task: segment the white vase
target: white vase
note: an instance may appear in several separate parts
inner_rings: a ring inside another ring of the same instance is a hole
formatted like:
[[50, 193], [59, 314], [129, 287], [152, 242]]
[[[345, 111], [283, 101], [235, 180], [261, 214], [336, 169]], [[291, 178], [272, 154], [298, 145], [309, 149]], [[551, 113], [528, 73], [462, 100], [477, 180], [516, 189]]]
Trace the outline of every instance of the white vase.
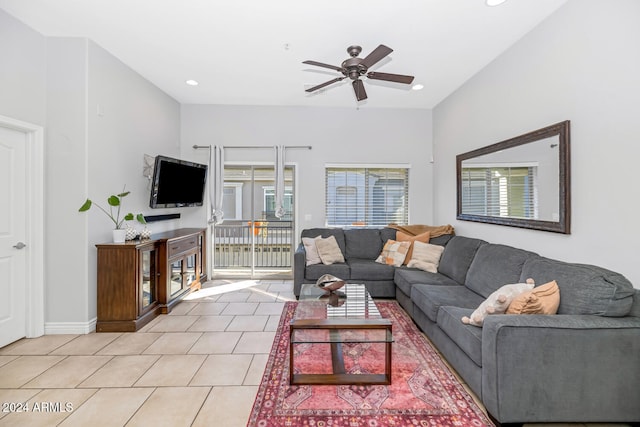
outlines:
[[126, 234], [126, 230], [124, 229], [114, 229], [113, 232], [113, 242], [116, 243], [123, 243], [125, 242]]

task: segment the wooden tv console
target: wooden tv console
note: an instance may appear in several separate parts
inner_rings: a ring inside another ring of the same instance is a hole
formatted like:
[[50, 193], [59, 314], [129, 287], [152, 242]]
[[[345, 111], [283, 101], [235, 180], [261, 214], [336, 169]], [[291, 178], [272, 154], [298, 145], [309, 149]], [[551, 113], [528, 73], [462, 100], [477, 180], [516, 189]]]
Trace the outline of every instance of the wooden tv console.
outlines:
[[184, 228], [152, 235], [151, 239], [130, 241], [123, 243], [106, 243], [97, 245], [97, 315], [96, 332], [135, 332], [159, 314], [169, 313], [174, 306], [189, 293], [200, 288], [202, 282], [206, 281], [206, 229], [192, 228]]

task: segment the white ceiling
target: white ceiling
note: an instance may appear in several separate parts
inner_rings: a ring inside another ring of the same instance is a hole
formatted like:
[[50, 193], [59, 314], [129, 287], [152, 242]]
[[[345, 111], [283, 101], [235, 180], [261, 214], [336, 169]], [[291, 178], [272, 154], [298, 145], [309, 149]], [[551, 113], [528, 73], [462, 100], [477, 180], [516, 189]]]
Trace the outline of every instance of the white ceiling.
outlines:
[[[319, 93], [308, 94], [303, 90], [341, 75], [331, 70], [302, 64], [305, 59], [339, 66], [348, 56], [346, 48], [354, 43], [363, 47], [360, 57], [364, 57], [381, 43], [395, 49], [389, 56], [372, 67], [373, 71], [414, 75], [416, 82], [425, 86], [422, 91], [413, 91], [406, 85], [364, 79], [369, 99], [358, 104], [369, 107], [412, 108], [432, 108], [472, 76], [563, 4], [567, 0], [509, 0], [499, 7], [487, 7], [484, 0], [371, 0], [365, 1], [250, 0], [0, 0], [0, 8], [47, 36], [73, 36], [90, 38], [181, 103], [210, 104], [321, 106], [350, 107], [358, 105], [348, 79], [330, 86]], [[196, 79], [200, 84], [196, 87], [186, 86], [186, 79]]]

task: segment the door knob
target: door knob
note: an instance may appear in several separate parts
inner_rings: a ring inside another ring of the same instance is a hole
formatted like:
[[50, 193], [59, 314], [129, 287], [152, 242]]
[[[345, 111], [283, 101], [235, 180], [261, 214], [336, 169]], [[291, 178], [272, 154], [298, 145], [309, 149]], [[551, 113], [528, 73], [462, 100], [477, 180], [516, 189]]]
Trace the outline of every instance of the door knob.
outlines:
[[18, 242], [17, 244], [13, 246], [14, 248], [19, 249], [19, 250], [24, 248], [25, 247], [27, 246], [22, 242]]

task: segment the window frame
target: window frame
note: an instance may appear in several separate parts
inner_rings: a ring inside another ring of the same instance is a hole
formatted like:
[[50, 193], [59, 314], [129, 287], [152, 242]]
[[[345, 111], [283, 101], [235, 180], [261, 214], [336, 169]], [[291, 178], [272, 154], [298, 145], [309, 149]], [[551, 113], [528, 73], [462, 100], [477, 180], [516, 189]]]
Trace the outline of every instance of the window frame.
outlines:
[[[394, 223], [405, 225], [409, 223], [410, 164], [325, 164], [325, 226], [343, 228], [355, 226], [364, 227], [379, 227]], [[353, 201], [345, 200], [341, 203], [336, 202], [339, 189], [345, 189], [344, 198], [353, 197]], [[394, 185], [393, 181], [396, 181], [402, 185]], [[336, 213], [340, 209], [344, 211], [340, 214]]]
[[224, 189], [233, 189], [234, 191], [235, 217], [232, 218], [225, 215], [225, 220], [242, 220], [242, 213], [243, 187], [243, 183], [239, 182], [225, 182], [223, 186], [223, 201], [224, 199]]

